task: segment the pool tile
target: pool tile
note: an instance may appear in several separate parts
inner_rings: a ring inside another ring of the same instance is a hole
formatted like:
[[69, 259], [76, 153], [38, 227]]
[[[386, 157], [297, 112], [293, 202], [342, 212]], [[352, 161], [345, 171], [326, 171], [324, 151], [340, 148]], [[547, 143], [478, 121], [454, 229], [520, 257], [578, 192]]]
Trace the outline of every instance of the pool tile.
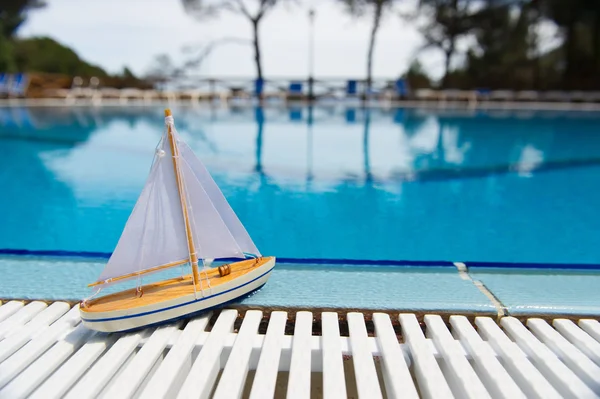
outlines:
[[515, 271], [490, 268], [470, 269], [470, 275], [475, 279], [482, 281], [485, 285], [506, 307], [510, 314], [514, 315], [535, 314], [547, 314], [600, 315], [600, 273], [588, 271], [530, 270], [521, 270]]
[[[487, 298], [470, 281], [462, 280], [454, 268], [438, 267], [315, 266], [278, 264], [268, 282], [262, 289], [241, 302], [246, 305], [267, 307], [352, 308], [390, 310], [434, 311], [495, 313], [495, 309]], [[96, 279], [106, 261], [93, 261], [51, 260], [21, 257], [0, 258], [0, 298], [46, 299], [57, 300], [61, 299], [78, 300], [90, 295], [93, 291], [85, 286]], [[181, 269], [175, 268], [162, 275], [153, 275], [144, 279], [144, 283], [178, 275]], [[131, 281], [106, 289], [102, 293], [108, 293], [134, 286], [136, 281]]]
[[281, 265], [276, 270], [265, 287], [252, 296], [242, 301], [245, 305], [288, 307], [328, 307], [391, 310], [397, 309], [419, 311], [487, 312], [495, 314], [495, 309], [487, 297], [483, 294], [469, 281], [461, 279], [454, 268], [440, 267], [360, 267], [348, 266], [325, 267], [293, 265]]

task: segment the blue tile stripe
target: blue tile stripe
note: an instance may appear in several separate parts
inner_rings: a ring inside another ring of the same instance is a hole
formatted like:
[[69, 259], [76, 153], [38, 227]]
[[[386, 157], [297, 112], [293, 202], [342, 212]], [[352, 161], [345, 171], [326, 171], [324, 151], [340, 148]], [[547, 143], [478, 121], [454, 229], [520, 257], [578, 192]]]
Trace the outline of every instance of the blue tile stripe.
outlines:
[[[438, 260], [425, 261], [421, 260], [373, 260], [365, 259], [293, 258], [277, 257], [278, 263], [297, 264], [320, 265], [355, 265], [366, 266], [370, 265], [379, 266], [420, 266], [443, 267], [455, 267], [454, 261]], [[546, 263], [524, 262], [495, 262], [473, 261], [459, 261], [469, 268], [483, 267], [488, 268], [525, 269], [558, 269], [581, 270], [600, 270], [600, 264], [588, 263]], [[35, 256], [68, 257], [107, 259], [112, 255], [108, 252], [72, 251], [60, 250], [36, 250], [14, 249], [0, 249], [0, 255]], [[235, 261], [240, 259], [220, 259], [224, 261]]]

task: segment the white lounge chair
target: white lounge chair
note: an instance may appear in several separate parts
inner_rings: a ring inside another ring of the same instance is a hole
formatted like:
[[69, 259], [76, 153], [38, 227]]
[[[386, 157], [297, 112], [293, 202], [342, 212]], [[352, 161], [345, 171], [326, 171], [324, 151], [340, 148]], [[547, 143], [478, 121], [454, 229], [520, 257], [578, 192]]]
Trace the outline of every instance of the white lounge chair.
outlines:
[[430, 89], [417, 89], [413, 92], [415, 92], [415, 97], [419, 100], [424, 100], [439, 99], [439, 95], [437, 91]]

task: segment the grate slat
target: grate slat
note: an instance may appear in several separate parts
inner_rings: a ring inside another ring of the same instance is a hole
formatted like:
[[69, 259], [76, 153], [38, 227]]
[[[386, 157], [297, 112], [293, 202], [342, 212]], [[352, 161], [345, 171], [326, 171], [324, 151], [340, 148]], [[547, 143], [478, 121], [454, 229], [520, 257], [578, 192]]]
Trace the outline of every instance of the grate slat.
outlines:
[[438, 398], [466, 397], [523, 398], [600, 397], [600, 322], [591, 318], [577, 320], [503, 317], [499, 321], [488, 317], [451, 316], [403, 314], [393, 316], [396, 329], [389, 314], [353, 311], [346, 314], [334, 311], [318, 313], [299, 311], [295, 313], [248, 310], [240, 317], [236, 309], [227, 309], [166, 325], [124, 334], [95, 333], [80, 324], [79, 308], [60, 301], [52, 303], [11, 301], [0, 305], [0, 398], [53, 398], [66, 397], [112, 398], [165, 397], [266, 398], [285, 393], [288, 398], [308, 398], [321, 393], [325, 399], [341, 397]]

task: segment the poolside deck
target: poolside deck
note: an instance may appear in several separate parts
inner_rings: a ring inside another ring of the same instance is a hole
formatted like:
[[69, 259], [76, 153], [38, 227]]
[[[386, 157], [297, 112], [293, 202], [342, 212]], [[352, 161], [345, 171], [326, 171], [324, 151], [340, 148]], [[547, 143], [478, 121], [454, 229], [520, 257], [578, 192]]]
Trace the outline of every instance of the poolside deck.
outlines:
[[264, 312], [250, 309], [243, 314], [231, 308], [190, 320], [129, 334], [102, 334], [86, 329], [80, 322], [78, 308], [65, 302], [48, 303], [11, 301], [0, 306], [0, 397], [14, 398], [95, 397], [125, 398], [134, 397], [204, 397], [227, 398], [309, 397], [342, 398], [410, 397], [439, 398], [597, 397], [600, 393], [600, 322], [596, 319], [567, 320], [563, 319], [546, 320], [531, 318], [524, 322], [512, 317], [504, 318], [452, 316], [446, 319], [433, 313], [418, 318], [413, 314], [358, 313]]
[[[452, 100], [436, 101], [416, 100], [371, 100], [366, 103], [371, 107], [379, 107], [388, 108], [392, 107], [432, 109], [441, 110], [451, 109], [458, 110], [462, 109], [473, 110], [496, 110], [505, 111], [509, 110], [526, 111], [542, 110], [555, 111], [600, 111], [600, 102], [573, 102], [559, 101], [555, 102], [543, 101], [530, 101], [526, 102], [510, 100], [496, 101], [487, 100], [474, 103], [470, 102]], [[120, 100], [106, 99], [100, 103], [85, 99], [74, 102], [66, 102], [62, 99], [50, 98], [28, 98], [24, 99], [0, 99], [0, 107], [61, 107], [65, 106], [72, 107], [112, 107], [121, 108], [125, 106], [130, 107], [163, 107], [167, 104], [171, 106], [183, 105], [198, 106], [202, 104], [216, 106], [214, 105], [224, 106], [228, 104], [237, 107], [252, 107], [258, 105], [254, 99], [244, 99], [230, 103], [226, 100], [214, 102], [208, 102], [202, 103], [179, 99], [151, 100], [135, 99], [125, 102]], [[317, 100], [313, 105], [324, 105], [357, 106], [361, 103], [353, 99], [342, 98], [334, 100]], [[291, 100], [284, 103], [290, 105], [307, 105], [306, 101]], [[264, 106], [280, 106], [280, 103], [266, 102]]]

